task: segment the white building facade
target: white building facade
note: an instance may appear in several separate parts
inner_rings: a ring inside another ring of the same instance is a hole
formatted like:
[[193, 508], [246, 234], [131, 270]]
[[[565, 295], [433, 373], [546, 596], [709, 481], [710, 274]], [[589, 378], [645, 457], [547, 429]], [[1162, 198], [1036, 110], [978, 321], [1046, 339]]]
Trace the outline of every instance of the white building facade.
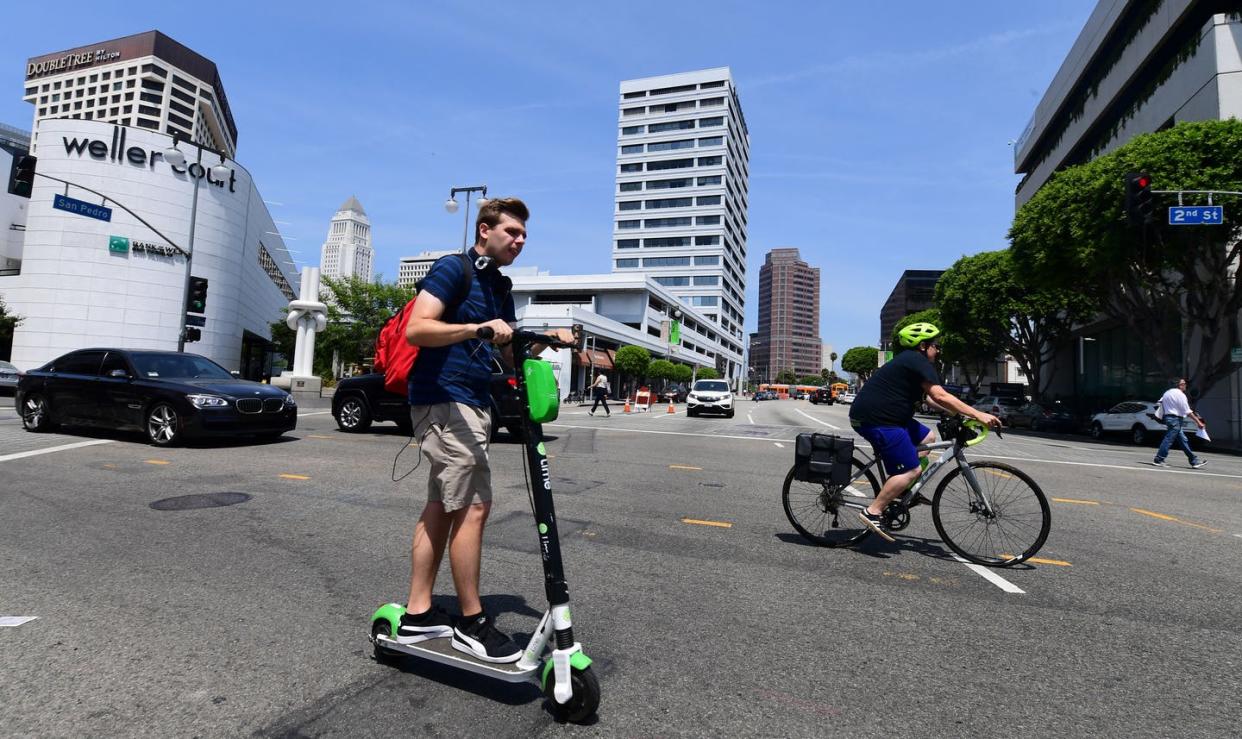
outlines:
[[228, 158], [236, 155], [237, 129], [215, 63], [157, 31], [151, 31], [31, 58], [27, 61], [23, 99], [34, 106], [32, 154], [39, 155], [39, 122], [46, 119], [69, 118], [100, 121], [165, 133], [223, 152]]
[[734, 381], [745, 374], [742, 364], [747, 230], [749, 137], [729, 67], [712, 69], [625, 81], [620, 84], [619, 103], [618, 160], [612, 271], [617, 274], [645, 274], [716, 325], [730, 350], [719, 371]]
[[460, 250], [443, 250], [439, 251], [424, 251], [415, 256], [402, 257], [399, 262], [397, 284], [402, 287], [413, 288], [419, 280], [426, 276], [434, 262], [444, 256], [455, 253]]
[[[192, 252], [191, 275], [209, 280], [201, 342], [186, 343], [186, 350], [201, 354], [254, 380], [267, 375], [271, 368], [270, 324], [280, 319], [299, 282], [293, 262], [248, 172], [232, 159], [224, 160], [229, 175], [216, 179], [208, 170], [220, 157], [205, 151], [200, 166], [195, 146], [181, 143], [187, 166], [173, 167], [161, 156], [173, 143], [169, 134], [81, 119], [41, 120], [36, 131], [43, 145], [39, 152], [38, 171], [74, 185], [37, 177], [28, 204], [19, 273], [0, 275], [0, 292], [13, 313], [25, 318], [15, 331], [11, 361], [23, 370], [35, 367], [69, 351], [94, 346], [176, 350], [184, 322], [186, 259], [175, 247]], [[191, 240], [190, 221], [195, 209], [195, 227]]]
[[352, 195], [337, 211], [331, 222], [326, 240], [321, 249], [320, 267], [322, 276], [337, 279], [356, 277], [368, 282], [372, 280], [373, 270], [374, 250], [372, 246], [371, 224], [362, 206]]

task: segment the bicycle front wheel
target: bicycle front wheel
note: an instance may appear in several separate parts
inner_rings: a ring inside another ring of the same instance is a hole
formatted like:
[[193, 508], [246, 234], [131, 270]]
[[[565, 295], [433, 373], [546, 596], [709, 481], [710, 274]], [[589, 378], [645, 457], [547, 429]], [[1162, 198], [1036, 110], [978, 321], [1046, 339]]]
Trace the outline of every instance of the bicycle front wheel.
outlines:
[[858, 517], [858, 508], [850, 507], [846, 502], [866, 507], [881, 489], [873, 473], [856, 457], [851, 463], [852, 479], [845, 487], [795, 480], [793, 467], [789, 472], [784, 482], [782, 497], [784, 509], [788, 520], [803, 537], [818, 545], [828, 547], [843, 547], [859, 541], [871, 532]]
[[1023, 562], [1038, 552], [1045, 542], [1050, 529], [1050, 509], [1042, 490], [1028, 475], [1009, 465], [997, 462], [982, 461], [968, 463], [991, 508], [989, 512], [966, 478], [961, 467], [953, 469], [942, 481], [935, 492], [932, 504], [932, 515], [937, 532], [946, 545], [963, 558], [979, 564], [994, 566], [1011, 566]]

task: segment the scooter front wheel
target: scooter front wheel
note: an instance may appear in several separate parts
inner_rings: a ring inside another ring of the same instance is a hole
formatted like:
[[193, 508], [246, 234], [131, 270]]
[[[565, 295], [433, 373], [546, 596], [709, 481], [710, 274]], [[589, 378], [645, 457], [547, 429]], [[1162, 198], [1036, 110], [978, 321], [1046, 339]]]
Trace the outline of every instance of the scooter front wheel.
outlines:
[[401, 653], [387, 648], [383, 646], [377, 637], [381, 634], [385, 636], [391, 636], [392, 628], [390, 622], [382, 617], [372, 622], [371, 637], [374, 647], [373, 655], [376, 662], [383, 664], [390, 664], [398, 660], [402, 655]]
[[545, 695], [551, 703], [553, 712], [557, 719], [574, 723], [582, 723], [595, 714], [600, 701], [600, 688], [599, 683], [591, 668], [583, 669], [571, 668], [571, 676], [572, 696], [566, 704], [557, 703], [554, 696], [555, 680], [554, 673], [549, 675], [544, 688]]

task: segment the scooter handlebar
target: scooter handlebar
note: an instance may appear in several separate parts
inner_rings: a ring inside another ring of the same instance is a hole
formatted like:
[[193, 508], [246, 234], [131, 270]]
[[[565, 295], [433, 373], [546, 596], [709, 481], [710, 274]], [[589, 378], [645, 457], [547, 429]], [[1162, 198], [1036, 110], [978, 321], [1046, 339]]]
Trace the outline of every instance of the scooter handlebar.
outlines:
[[[522, 330], [513, 331], [513, 340], [525, 344], [541, 343], [554, 348], [564, 348], [575, 349], [579, 348], [579, 341], [567, 342], [554, 336]], [[488, 326], [481, 326], [476, 331], [476, 337], [483, 340], [491, 340], [495, 334], [494, 329]]]

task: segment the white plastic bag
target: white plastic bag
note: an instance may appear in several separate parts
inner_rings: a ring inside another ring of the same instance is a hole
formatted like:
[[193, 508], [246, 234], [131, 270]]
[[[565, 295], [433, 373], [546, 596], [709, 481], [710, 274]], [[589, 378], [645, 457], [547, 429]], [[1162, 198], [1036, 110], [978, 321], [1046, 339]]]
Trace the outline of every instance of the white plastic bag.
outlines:
[[1201, 427], [1196, 431], [1195, 435], [1200, 438], [1206, 441], [1210, 442], [1211, 440], [1205, 427]]
[[1163, 402], [1159, 402], [1155, 405], [1157, 406], [1154, 412], [1154, 415], [1157, 421], [1162, 421], [1164, 417]]

